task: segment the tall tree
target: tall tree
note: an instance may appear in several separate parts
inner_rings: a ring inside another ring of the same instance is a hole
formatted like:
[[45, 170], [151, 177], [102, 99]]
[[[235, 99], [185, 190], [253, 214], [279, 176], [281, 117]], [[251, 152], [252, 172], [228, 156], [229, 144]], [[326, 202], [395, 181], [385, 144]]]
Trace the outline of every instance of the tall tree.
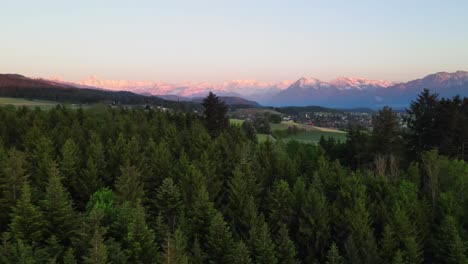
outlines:
[[251, 264], [252, 262], [252, 260], [250, 256], [250, 253], [245, 243], [241, 240], [234, 246], [232, 254], [233, 260], [232, 264]]
[[451, 216], [445, 216], [442, 222], [441, 229], [439, 236], [439, 243], [438, 247], [440, 251], [439, 254], [439, 259], [440, 263], [455, 264], [455, 263], [464, 264], [468, 264], [468, 259], [466, 245], [458, 231], [457, 221]]
[[217, 212], [212, 219], [210, 224], [209, 231], [206, 241], [206, 246], [208, 258], [210, 261], [210, 263], [230, 263], [232, 259], [232, 251], [233, 243], [232, 234], [229, 228], [223, 218], [221, 213]]
[[375, 115], [372, 120], [373, 125], [372, 138], [372, 148], [374, 152], [381, 155], [388, 155], [392, 154], [395, 156], [400, 156], [403, 141], [401, 135], [400, 130], [400, 126], [397, 115], [390, 107], [385, 107]]
[[157, 246], [155, 243], [155, 235], [153, 230], [147, 225], [146, 220], [146, 216], [144, 208], [138, 200], [134, 208], [128, 228], [127, 236], [125, 237], [125, 241], [127, 245], [129, 253], [129, 258], [130, 262], [135, 263], [153, 263], [157, 261], [158, 257]]
[[264, 215], [260, 215], [255, 219], [250, 231], [250, 240], [249, 242], [251, 250], [255, 263], [264, 264], [268, 263], [273, 264], [277, 263], [278, 261], [275, 250], [275, 245], [272, 240], [268, 226], [264, 219]]
[[332, 243], [332, 244], [327, 254], [327, 257], [326, 264], [344, 264], [344, 260], [342, 256], [340, 255], [339, 250], [336, 244], [337, 243]]
[[78, 220], [77, 215], [74, 211], [72, 201], [70, 195], [62, 184], [59, 172], [55, 163], [54, 162], [50, 164], [49, 171], [49, 177], [44, 198], [41, 202], [41, 207], [45, 220], [45, 235], [50, 238], [55, 237], [58, 242], [66, 246], [70, 245], [72, 239], [75, 237], [78, 230], [76, 225]]
[[117, 179], [115, 184], [116, 194], [117, 198], [122, 202], [128, 201], [132, 204], [136, 204], [138, 200], [144, 199], [144, 188], [139, 170], [135, 167], [126, 162], [121, 168], [121, 173]]
[[88, 253], [84, 258], [84, 263], [87, 264], [107, 264], [108, 262], [108, 255], [107, 248], [104, 242], [104, 238], [103, 236], [105, 232], [103, 228], [98, 226], [97, 226], [95, 227], [94, 228], [94, 233], [90, 241], [90, 245]]
[[[69, 139], [65, 141], [65, 142], [61, 150], [61, 157], [59, 165], [61, 176], [65, 179], [64, 184], [67, 187], [75, 201], [79, 201], [80, 195], [82, 191], [82, 186], [79, 178], [80, 172], [79, 170], [81, 166], [80, 159], [80, 151], [78, 146], [73, 139]], [[80, 201], [80, 205], [82, 204]]]
[[178, 229], [174, 233], [174, 234], [169, 236], [164, 246], [164, 250], [163, 263], [168, 264], [188, 264], [188, 257], [186, 253], [187, 240], [182, 230]]
[[424, 89], [415, 101], [412, 102], [407, 112], [408, 117], [407, 121], [409, 133], [408, 136], [408, 144], [409, 149], [413, 154], [417, 154], [425, 150], [429, 150], [435, 146], [434, 129], [435, 124], [434, 121], [436, 117], [436, 108], [439, 100], [437, 94], [431, 93], [429, 89]]
[[0, 226], [4, 226], [8, 224], [9, 220], [9, 213], [11, 212], [11, 208], [15, 205], [20, 195], [20, 191], [23, 184], [27, 181], [28, 177], [26, 170], [26, 163], [25, 158], [23, 153], [18, 151], [15, 149], [11, 149], [8, 153], [4, 159], [0, 160], [0, 210], [1, 208], [0, 217]]
[[22, 187], [21, 196], [13, 209], [12, 216], [12, 220], [10, 226], [11, 231], [13, 235], [16, 239], [21, 240], [30, 244], [38, 244], [42, 241], [43, 236], [42, 232], [44, 223], [42, 214], [38, 207], [32, 203], [31, 198], [31, 189], [28, 183], [25, 183]]
[[220, 135], [223, 130], [229, 126], [229, 121], [226, 115], [228, 110], [228, 106], [217, 96], [214, 93], [210, 92], [208, 96], [204, 99], [202, 105], [204, 109], [204, 116], [205, 126], [209, 133], [212, 137], [216, 137]]
[[289, 236], [287, 227], [283, 224], [278, 231], [278, 232], [275, 238], [275, 242], [276, 244], [278, 261], [279, 263], [294, 264], [298, 263], [298, 260], [296, 258], [297, 253], [296, 250], [294, 243], [290, 238]]

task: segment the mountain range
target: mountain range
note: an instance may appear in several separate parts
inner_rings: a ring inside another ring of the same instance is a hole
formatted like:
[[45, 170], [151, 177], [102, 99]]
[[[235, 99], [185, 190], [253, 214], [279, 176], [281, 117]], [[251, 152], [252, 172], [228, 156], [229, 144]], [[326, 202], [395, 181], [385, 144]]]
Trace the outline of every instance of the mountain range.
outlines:
[[157, 82], [104, 80], [96, 77], [92, 77], [76, 83], [66, 82], [59, 79], [31, 79], [21, 76], [20, 81], [24, 84], [35, 80], [42, 85], [46, 85], [61, 87], [70, 87], [92, 89], [100, 89], [118, 91], [126, 91], [149, 96], [155, 96], [174, 101], [190, 101], [197, 102], [210, 91], [221, 96], [231, 104], [241, 104], [257, 106], [257, 102], [263, 105], [274, 106], [309, 106], [313, 105], [327, 107], [344, 108], [367, 107], [375, 109], [387, 105], [397, 108], [406, 108], [422, 89], [427, 88], [437, 93], [442, 97], [452, 97], [456, 95], [468, 96], [468, 71], [457, 71], [452, 73], [440, 72], [407, 82], [396, 83], [387, 81], [358, 78], [341, 77], [327, 82], [309, 77], [302, 77], [295, 82], [287, 81], [275, 83], [268, 83], [251, 80], [235, 80], [218, 84], [204, 83], [190, 83], [172, 84]]
[[302, 78], [283, 91], [273, 96], [269, 102], [270, 104], [280, 106], [292, 105], [296, 106], [319, 105], [331, 107], [364, 107], [379, 108], [386, 105], [396, 108], [403, 108], [408, 106], [411, 100], [415, 99], [420, 92], [425, 88], [437, 93], [442, 97], [452, 97], [456, 95], [468, 96], [468, 72], [464, 71], [458, 71], [453, 73], [441, 72], [429, 75], [420, 79], [415, 80], [404, 83], [394, 83], [382, 81], [375, 81], [363, 79], [340, 78], [330, 82], [322, 82], [318, 80], [307, 78]]

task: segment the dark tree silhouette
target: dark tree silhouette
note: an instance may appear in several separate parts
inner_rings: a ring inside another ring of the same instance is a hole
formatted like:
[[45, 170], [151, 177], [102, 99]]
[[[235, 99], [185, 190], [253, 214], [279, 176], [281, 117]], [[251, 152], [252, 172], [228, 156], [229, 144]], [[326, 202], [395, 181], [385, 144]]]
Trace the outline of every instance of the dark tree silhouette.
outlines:
[[223, 130], [229, 126], [229, 121], [226, 115], [228, 110], [228, 106], [217, 96], [214, 93], [210, 92], [208, 96], [204, 99], [202, 105], [204, 108], [204, 116], [205, 126], [209, 133], [212, 137], [216, 137], [220, 135]]

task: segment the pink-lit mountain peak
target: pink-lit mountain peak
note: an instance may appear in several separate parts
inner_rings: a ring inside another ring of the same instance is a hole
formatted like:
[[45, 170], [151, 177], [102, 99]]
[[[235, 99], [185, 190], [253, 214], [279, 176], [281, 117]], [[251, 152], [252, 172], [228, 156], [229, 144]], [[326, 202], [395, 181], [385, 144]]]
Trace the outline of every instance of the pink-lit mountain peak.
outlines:
[[363, 78], [340, 77], [335, 79], [328, 82], [322, 81], [318, 79], [309, 77], [302, 77], [292, 85], [296, 87], [304, 89], [310, 89], [333, 88], [341, 90], [342, 89], [356, 89], [361, 90], [371, 88], [385, 88], [390, 86], [394, 84], [394, 83], [388, 81], [376, 80], [371, 80]]
[[373, 80], [362, 78], [340, 77], [330, 81], [331, 84], [336, 86], [340, 88], [357, 88], [359, 89], [369, 87], [388, 87], [394, 85], [395, 83], [387, 81], [381, 80]]

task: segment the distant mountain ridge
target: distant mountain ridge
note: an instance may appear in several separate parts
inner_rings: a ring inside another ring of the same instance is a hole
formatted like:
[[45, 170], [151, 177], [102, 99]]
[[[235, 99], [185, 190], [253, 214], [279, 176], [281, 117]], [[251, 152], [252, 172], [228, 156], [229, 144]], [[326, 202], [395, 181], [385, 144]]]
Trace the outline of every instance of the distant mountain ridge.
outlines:
[[415, 99], [422, 89], [426, 88], [438, 93], [441, 97], [468, 96], [468, 71], [458, 71], [452, 73], [440, 72], [407, 82], [397, 83], [379, 80], [372, 80], [361, 78], [340, 77], [328, 82], [309, 77], [303, 77], [294, 82], [264, 83], [251, 80], [240, 80], [225, 82], [217, 85], [206, 83], [167, 84], [154, 82], [141, 82], [102, 80], [94, 76], [85, 81], [77, 84], [59, 80], [33, 79], [13, 74], [4, 74], [0, 80], [0, 86], [6, 86], [12, 77], [17, 84], [27, 85], [37, 87], [75, 88], [88, 89], [99, 89], [103, 91], [130, 91], [134, 93], [151, 97], [155, 96], [171, 101], [188, 102], [195, 101], [206, 96], [211, 91], [224, 98], [230, 98], [225, 101], [229, 104], [241, 104], [255, 106], [259, 104], [267, 106], [319, 106], [335, 108], [355, 108], [362, 107], [375, 109], [387, 105], [397, 108], [406, 108], [411, 101]]
[[[31, 99], [38, 99], [54, 101], [64, 103], [74, 103], [78, 104], [95, 103], [110, 103], [134, 105], [142, 105], [146, 104], [150, 105], [178, 107], [182, 103], [168, 101], [154, 96], [146, 96], [126, 91], [111, 91], [94, 88], [79, 88], [73, 85], [64, 83], [41, 79], [36, 79], [30, 78], [17, 74], [0, 74], [0, 97], [7, 97]], [[190, 102], [183, 103], [185, 107], [199, 107]]]
[[464, 71], [458, 71], [453, 73], [441, 72], [429, 75], [423, 78], [403, 83], [394, 83], [383, 81], [376, 81], [364, 79], [341, 78], [328, 82], [324, 82], [316, 79], [303, 77], [284, 90], [275, 95], [264, 104], [278, 106], [298, 106], [319, 105], [319, 106], [344, 108], [365, 107], [377, 108], [387, 105], [394, 107], [407, 107], [411, 100], [415, 99], [422, 89], [429, 89], [437, 93], [442, 97], [452, 97], [456, 95], [468, 96], [468, 72]]

